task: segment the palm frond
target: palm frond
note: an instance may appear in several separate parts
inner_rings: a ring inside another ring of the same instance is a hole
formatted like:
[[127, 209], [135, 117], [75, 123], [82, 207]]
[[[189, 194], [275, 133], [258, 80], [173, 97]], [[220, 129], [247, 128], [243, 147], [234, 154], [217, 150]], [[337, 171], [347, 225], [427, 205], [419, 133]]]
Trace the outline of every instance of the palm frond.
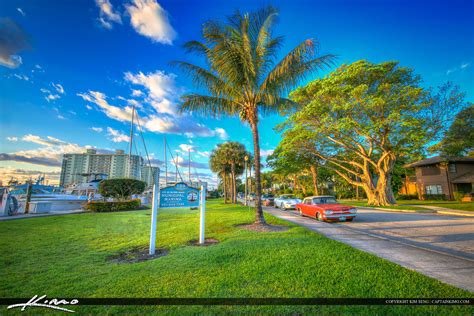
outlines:
[[238, 115], [241, 105], [231, 100], [214, 96], [210, 96], [195, 94], [189, 94], [182, 96], [182, 101], [178, 108], [180, 113], [191, 112], [197, 113], [199, 115], [215, 117], [219, 117], [223, 115], [233, 116]]
[[329, 54], [314, 59], [316, 43], [311, 40], [307, 40], [299, 45], [278, 63], [265, 79], [260, 88], [260, 93], [270, 93], [275, 95], [279, 95], [287, 93], [303, 79], [308, 75], [315, 71], [323, 69], [332, 65], [336, 56]]
[[280, 97], [275, 100], [266, 100], [264, 97], [261, 104], [259, 104], [259, 112], [264, 116], [275, 114], [283, 115], [287, 115], [300, 108], [302, 106], [291, 99], [285, 98]]
[[226, 82], [221, 78], [215, 74], [210, 71], [203, 68], [187, 62], [179, 61], [174, 61], [169, 64], [178, 67], [188, 75], [190, 76], [193, 81], [193, 83], [199, 86], [204, 86], [209, 92], [215, 96], [222, 97], [232, 97], [233, 93], [233, 88]]

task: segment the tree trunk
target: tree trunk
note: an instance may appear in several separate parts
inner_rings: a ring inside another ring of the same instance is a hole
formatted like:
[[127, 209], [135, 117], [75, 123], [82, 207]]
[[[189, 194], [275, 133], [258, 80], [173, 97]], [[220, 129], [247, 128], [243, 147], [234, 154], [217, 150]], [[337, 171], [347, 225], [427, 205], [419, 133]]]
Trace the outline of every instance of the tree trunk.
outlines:
[[253, 136], [254, 150], [254, 156], [255, 192], [256, 197], [255, 198], [255, 224], [262, 225], [266, 223], [263, 213], [261, 196], [262, 192], [261, 184], [260, 163], [260, 153], [259, 136], [258, 127], [256, 121], [257, 119], [256, 114], [254, 120], [250, 122], [251, 127]]
[[232, 203], [236, 204], [237, 203], [236, 196], [236, 191], [237, 193], [236, 186], [236, 180], [235, 167], [235, 163], [232, 163], [231, 166], [231, 174], [232, 180], [231, 178], [232, 184]]
[[378, 170], [377, 174], [379, 175], [376, 186], [374, 186], [372, 181], [370, 177], [365, 179], [361, 179], [364, 183], [362, 186], [367, 195], [368, 201], [368, 205], [373, 206], [387, 206], [392, 205], [396, 203], [391, 185], [391, 173], [383, 170]]
[[227, 195], [226, 180], [226, 174], [227, 173], [223, 172], [223, 184], [224, 198], [224, 202], [226, 205], [227, 201]]
[[314, 194], [316, 195], [319, 195], [318, 184], [318, 178], [317, 180], [318, 175], [317, 166], [312, 165], [311, 164], [310, 169], [312, 176], [314, 190]]

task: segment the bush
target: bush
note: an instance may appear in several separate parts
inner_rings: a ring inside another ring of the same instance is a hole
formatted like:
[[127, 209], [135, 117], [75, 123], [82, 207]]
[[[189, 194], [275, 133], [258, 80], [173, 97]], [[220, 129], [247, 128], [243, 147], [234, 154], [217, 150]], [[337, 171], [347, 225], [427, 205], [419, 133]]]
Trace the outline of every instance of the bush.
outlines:
[[109, 212], [120, 211], [135, 210], [140, 208], [141, 204], [140, 199], [133, 199], [126, 201], [116, 201], [110, 202], [98, 201], [94, 201], [90, 202], [85, 205], [85, 209], [96, 212]]
[[104, 197], [109, 197], [114, 198], [120, 200], [125, 200], [130, 199], [131, 195], [136, 194], [141, 194], [145, 190], [146, 184], [145, 182], [139, 180], [133, 179], [123, 178], [125, 179], [109, 179], [101, 181], [99, 185], [99, 193]]
[[397, 199], [402, 200], [416, 200], [418, 199], [418, 195], [413, 195], [403, 194], [399, 194], [397, 198]]
[[447, 200], [447, 196], [443, 194], [424, 194], [423, 196], [423, 200]]
[[463, 198], [466, 194], [462, 192], [454, 192], [454, 199], [457, 201], [462, 201]]

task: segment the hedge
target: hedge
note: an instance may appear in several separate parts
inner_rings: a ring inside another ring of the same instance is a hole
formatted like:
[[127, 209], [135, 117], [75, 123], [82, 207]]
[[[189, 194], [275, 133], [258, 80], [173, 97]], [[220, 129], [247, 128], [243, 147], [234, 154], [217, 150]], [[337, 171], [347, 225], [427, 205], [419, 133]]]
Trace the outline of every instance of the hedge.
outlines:
[[397, 199], [402, 200], [418, 200], [418, 195], [399, 194], [397, 198]]
[[110, 202], [98, 201], [94, 201], [90, 202], [85, 205], [85, 209], [96, 212], [110, 212], [119, 211], [136, 210], [140, 208], [141, 204], [140, 199], [133, 199], [126, 201], [116, 201]]
[[442, 194], [424, 194], [423, 196], [423, 200], [446, 200], [448, 199], [446, 195]]

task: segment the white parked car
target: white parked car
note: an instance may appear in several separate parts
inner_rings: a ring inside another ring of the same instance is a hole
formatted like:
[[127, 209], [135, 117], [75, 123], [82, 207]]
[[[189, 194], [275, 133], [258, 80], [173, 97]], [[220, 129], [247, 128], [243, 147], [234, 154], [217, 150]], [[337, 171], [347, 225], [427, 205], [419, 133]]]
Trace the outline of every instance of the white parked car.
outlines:
[[296, 209], [296, 204], [301, 203], [301, 200], [296, 197], [295, 195], [289, 194], [283, 194], [285, 195], [281, 195], [274, 200], [275, 206], [276, 208], [280, 208], [284, 210], [292, 209]]

